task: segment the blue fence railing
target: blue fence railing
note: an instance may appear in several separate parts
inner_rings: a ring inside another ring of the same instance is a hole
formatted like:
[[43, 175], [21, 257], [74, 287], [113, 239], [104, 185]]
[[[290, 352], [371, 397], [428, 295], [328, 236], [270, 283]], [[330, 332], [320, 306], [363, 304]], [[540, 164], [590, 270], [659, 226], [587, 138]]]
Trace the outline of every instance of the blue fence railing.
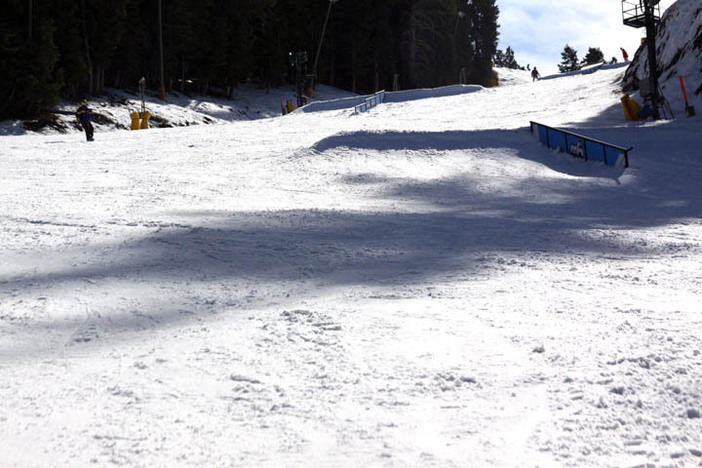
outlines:
[[533, 134], [536, 128], [540, 142], [551, 149], [557, 149], [563, 152], [570, 154], [575, 157], [579, 157], [589, 161], [601, 162], [609, 166], [620, 166], [629, 167], [628, 154], [634, 147], [625, 148], [564, 130], [551, 127], [531, 121], [530, 124], [530, 130]]
[[383, 90], [376, 93], [370, 97], [366, 99], [360, 104], [354, 107], [354, 111], [356, 114], [366, 112], [371, 109], [377, 106], [383, 102], [385, 98], [385, 91]]

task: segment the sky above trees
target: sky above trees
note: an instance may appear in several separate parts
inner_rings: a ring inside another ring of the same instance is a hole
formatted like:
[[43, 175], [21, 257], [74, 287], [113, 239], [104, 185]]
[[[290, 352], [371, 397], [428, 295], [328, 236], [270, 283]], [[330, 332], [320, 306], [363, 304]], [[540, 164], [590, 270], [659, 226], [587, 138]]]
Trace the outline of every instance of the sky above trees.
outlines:
[[[520, 65], [537, 65], [542, 73], [557, 73], [562, 51], [566, 43], [574, 48], [582, 58], [587, 52], [589, 47], [601, 48], [607, 61], [614, 57], [621, 61], [622, 57], [619, 48], [624, 47], [632, 58], [646, 32], [642, 29], [639, 30], [622, 25], [622, 0], [573, 0], [566, 2], [559, 0], [499, 0], [498, 4], [500, 11], [499, 23], [500, 27], [499, 48], [504, 50], [507, 46], [511, 46]], [[676, 1], [674, 0], [660, 0], [661, 14]]]

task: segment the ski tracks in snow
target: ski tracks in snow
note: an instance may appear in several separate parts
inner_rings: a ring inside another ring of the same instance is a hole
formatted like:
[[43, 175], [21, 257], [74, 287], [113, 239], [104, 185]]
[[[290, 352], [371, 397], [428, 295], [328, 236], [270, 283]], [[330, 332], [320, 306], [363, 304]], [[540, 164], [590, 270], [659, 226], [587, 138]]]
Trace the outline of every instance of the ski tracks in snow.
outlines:
[[[365, 116], [351, 116], [350, 112], [309, 113], [227, 126], [102, 134], [91, 148], [72, 144], [73, 136], [53, 139], [48, 153], [45, 139], [19, 136], [4, 174], [0, 263], [1, 438], [9, 448], [0, 455], [3, 464], [26, 467], [69, 462], [77, 466], [424, 466], [695, 466], [702, 453], [699, 296], [700, 231], [695, 159], [684, 154], [676, 173], [682, 188], [670, 188], [659, 162], [656, 129], [624, 129], [625, 134], [643, 139], [632, 168], [623, 174], [544, 151], [524, 129], [527, 117], [586, 120], [610, 106], [612, 73], [599, 82], [592, 110], [577, 100], [589, 94], [587, 76], [564, 81], [558, 93], [538, 82], [533, 87], [382, 106]], [[544, 109], [532, 110], [539, 98]]]

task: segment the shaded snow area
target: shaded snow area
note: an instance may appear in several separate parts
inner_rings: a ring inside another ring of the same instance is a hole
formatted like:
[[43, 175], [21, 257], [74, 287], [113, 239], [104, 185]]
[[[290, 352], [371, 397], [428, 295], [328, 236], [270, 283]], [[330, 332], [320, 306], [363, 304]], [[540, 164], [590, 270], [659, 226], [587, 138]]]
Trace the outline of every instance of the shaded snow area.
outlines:
[[[0, 466], [7, 467], [101, 466], [164, 467], [662, 467], [702, 466], [702, 202], [699, 118], [657, 123], [625, 123], [619, 102], [622, 69], [490, 89], [441, 90], [394, 99], [362, 115], [329, 103], [324, 110], [229, 124], [139, 131], [99, 131], [91, 144], [80, 133], [2, 137], [0, 200]], [[632, 146], [631, 167], [621, 171], [546, 150], [528, 130], [529, 120], [560, 126], [619, 145]]]

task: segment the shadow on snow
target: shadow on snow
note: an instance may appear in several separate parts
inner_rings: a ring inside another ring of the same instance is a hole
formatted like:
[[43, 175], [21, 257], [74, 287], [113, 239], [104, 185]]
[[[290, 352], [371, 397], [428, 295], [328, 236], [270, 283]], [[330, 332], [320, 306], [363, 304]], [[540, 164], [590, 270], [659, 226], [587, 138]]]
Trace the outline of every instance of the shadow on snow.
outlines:
[[[207, 287], [196, 288], [193, 284], [212, 285], [233, 289], [230, 305], [233, 310], [245, 304], [244, 296], [251, 293], [251, 286], [278, 292], [287, 288], [292, 297], [304, 297], [311, 290], [358, 285], [373, 287], [420, 286], [432, 281], [463, 281], [502, 274], [499, 259], [539, 260], [546, 257], [566, 263], [576, 256], [587, 258], [632, 258], [655, 253], [652, 248], [622, 236], [599, 235], [604, 231], [655, 227], [702, 215], [700, 204], [687, 199], [671, 204], [671, 193], [645, 193], [633, 187], [614, 183], [622, 174], [601, 165], [588, 164], [546, 151], [527, 130], [517, 131], [390, 133], [363, 132], [333, 136], [317, 142], [308, 158], [329, 151], [342, 158], [344, 152], [367, 148], [378, 151], [429, 150], [443, 151], [494, 148], [507, 149], [506, 164], [511, 156], [532, 161], [569, 176], [555, 183], [528, 177], [501, 193], [481, 191], [471, 174], [430, 181], [394, 179], [390, 182], [373, 174], [348, 174], [339, 176], [345, 184], [379, 185], [369, 196], [387, 201], [388, 210], [376, 212], [309, 209], [256, 212], [218, 211], [181, 211], [169, 213], [180, 218], [184, 226], [161, 230], [134, 242], [108, 247], [114, 254], [104, 259], [105, 246], [88, 246], [77, 253], [82, 257], [105, 260], [52, 272], [2, 279], [0, 287], [5, 290], [42, 290], [86, 283], [121, 282], [128, 288], [138, 285], [158, 284], [167, 286], [165, 295], [179, 295], [181, 306], [164, 305], [146, 313], [151, 321], [164, 327], [206, 311]], [[402, 213], [389, 207], [396, 202], [418, 202], [429, 209]], [[117, 329], [143, 330], [144, 321], [125, 318]], [[534, 192], [535, 183], [544, 185], [544, 190]]]

